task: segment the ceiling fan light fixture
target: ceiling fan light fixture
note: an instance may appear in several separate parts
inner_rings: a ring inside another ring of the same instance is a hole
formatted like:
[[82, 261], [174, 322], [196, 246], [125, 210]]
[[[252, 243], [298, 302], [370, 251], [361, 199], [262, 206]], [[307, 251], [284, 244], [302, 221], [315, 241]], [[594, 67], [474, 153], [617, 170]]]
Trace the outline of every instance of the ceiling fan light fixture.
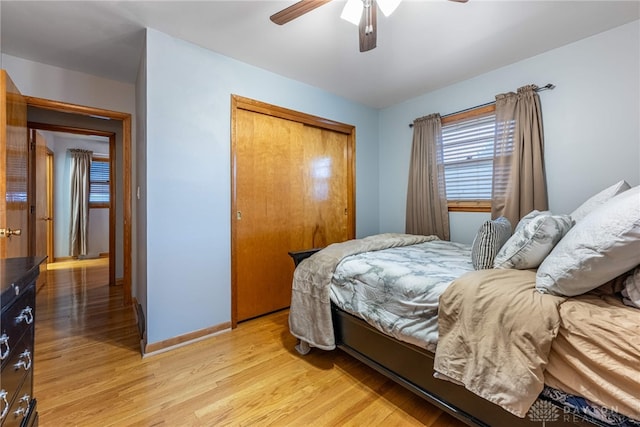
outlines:
[[382, 12], [385, 16], [386, 17], [390, 16], [396, 9], [398, 6], [401, 0], [377, 0], [376, 2], [378, 6]]
[[347, 0], [347, 1], [340, 16], [343, 19], [355, 25], [359, 25], [363, 10], [364, 6], [362, 0]]

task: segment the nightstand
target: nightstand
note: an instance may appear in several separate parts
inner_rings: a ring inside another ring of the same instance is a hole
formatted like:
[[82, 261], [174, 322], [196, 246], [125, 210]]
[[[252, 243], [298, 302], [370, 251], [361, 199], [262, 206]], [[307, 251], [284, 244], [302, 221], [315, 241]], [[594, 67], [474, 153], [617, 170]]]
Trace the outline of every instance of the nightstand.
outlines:
[[300, 262], [305, 259], [309, 257], [322, 249], [323, 248], [313, 248], [313, 249], [297, 251], [292, 251], [288, 252], [288, 253], [294, 261], [294, 265], [297, 267]]

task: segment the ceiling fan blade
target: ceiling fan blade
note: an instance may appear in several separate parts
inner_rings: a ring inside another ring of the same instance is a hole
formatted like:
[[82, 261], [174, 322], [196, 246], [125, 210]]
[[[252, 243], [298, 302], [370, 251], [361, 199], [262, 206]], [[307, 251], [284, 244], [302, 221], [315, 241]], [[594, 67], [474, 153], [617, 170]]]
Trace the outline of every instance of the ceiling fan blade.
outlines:
[[461, 3], [465, 3], [469, 1], [467, 0], [449, 0], [452, 1]]
[[271, 21], [279, 25], [282, 25], [311, 11], [331, 1], [332, 0], [302, 0], [270, 16]]
[[375, 0], [371, 0], [370, 6], [363, 9], [362, 15], [359, 26], [359, 38], [360, 52], [365, 52], [373, 49], [376, 47], [377, 35], [377, 7]]

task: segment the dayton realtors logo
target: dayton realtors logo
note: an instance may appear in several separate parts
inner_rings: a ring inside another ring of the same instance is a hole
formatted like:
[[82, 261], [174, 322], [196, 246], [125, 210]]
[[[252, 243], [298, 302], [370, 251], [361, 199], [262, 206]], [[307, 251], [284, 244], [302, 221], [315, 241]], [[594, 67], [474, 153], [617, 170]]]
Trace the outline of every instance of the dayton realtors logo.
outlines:
[[557, 421], [560, 416], [559, 409], [555, 405], [548, 401], [538, 400], [534, 402], [527, 414], [531, 421], [538, 422], [542, 422], [543, 427], [546, 425], [546, 422], [550, 422]]

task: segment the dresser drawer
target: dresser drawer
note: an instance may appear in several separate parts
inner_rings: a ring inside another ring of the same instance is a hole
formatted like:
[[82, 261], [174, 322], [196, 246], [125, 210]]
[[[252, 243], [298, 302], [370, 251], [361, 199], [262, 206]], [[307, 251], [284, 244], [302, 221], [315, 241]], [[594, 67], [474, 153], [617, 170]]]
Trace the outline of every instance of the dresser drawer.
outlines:
[[17, 390], [16, 398], [11, 405], [2, 425], [2, 427], [17, 427], [29, 424], [26, 420], [36, 419], [37, 415], [30, 413], [35, 410], [35, 402], [32, 395], [32, 376], [30, 375], [26, 377], [22, 387]]
[[24, 380], [25, 376], [28, 377], [30, 382], [33, 358], [33, 328], [30, 327], [11, 351], [10, 355], [6, 360], [6, 364], [2, 369], [0, 380], [0, 388], [7, 392], [6, 398], [7, 402], [11, 403], [17, 395], [17, 391]]
[[2, 312], [0, 336], [3, 339], [0, 342], [0, 356], [4, 356], [1, 364], [3, 368], [8, 363], [9, 353], [9, 349], [13, 354], [13, 349], [20, 340], [25, 332], [32, 327], [35, 317], [35, 286], [30, 286], [24, 290], [24, 294], [11, 305]]
[[0, 259], [0, 286], [0, 301], [2, 306], [0, 314], [0, 356], [1, 362], [0, 385], [0, 427], [37, 427], [38, 419], [36, 408], [36, 401], [33, 397], [33, 370], [35, 326], [35, 311], [36, 295], [35, 282], [39, 274], [40, 264], [47, 257], [22, 257], [19, 258]]

